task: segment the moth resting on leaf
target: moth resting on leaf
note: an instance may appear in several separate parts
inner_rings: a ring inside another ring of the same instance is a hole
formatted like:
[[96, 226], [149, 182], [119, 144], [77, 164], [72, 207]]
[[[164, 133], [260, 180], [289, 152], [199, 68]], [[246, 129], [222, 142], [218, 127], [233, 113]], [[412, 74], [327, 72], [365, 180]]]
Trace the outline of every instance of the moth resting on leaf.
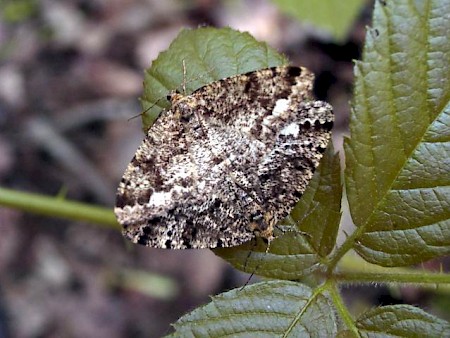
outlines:
[[171, 109], [162, 112], [149, 131], [126, 170], [118, 188], [115, 211], [118, 221], [123, 227], [123, 235], [133, 242], [157, 248], [177, 249], [226, 247], [237, 246], [258, 236], [270, 241], [273, 237], [274, 226], [288, 214], [303, 194], [330, 140], [333, 121], [332, 107], [328, 103], [312, 99], [313, 74], [303, 67], [283, 66], [259, 70], [223, 79], [204, 86], [186, 96], [175, 94], [171, 96]]

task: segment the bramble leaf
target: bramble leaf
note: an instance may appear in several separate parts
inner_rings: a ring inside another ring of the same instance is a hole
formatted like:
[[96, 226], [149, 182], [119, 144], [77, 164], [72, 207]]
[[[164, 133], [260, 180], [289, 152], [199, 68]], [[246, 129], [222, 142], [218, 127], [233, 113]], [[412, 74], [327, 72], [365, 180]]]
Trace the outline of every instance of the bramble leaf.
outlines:
[[301, 337], [305, 336], [312, 337], [334, 337], [337, 331], [335, 314], [329, 299], [321, 294], [314, 294], [310, 288], [299, 283], [284, 281], [271, 281], [246, 286], [243, 290], [235, 289], [212, 298], [210, 303], [195, 310], [179, 319], [174, 325], [176, 331], [169, 337]]
[[322, 159], [315, 179], [311, 180], [307, 190], [293, 210], [290, 215], [289, 220], [298, 226], [299, 230], [307, 234], [306, 238], [313, 248], [316, 253], [321, 257], [326, 257], [335, 247], [341, 216], [342, 185], [341, 180], [340, 161], [339, 154], [335, 152], [331, 143], [327, 151], [326, 156]]
[[[165, 96], [173, 90], [183, 91], [183, 83], [185, 83], [187, 94], [211, 82], [234, 75], [248, 72], [254, 70], [287, 64], [287, 59], [265, 43], [258, 41], [249, 34], [228, 28], [220, 28], [204, 27], [192, 30], [188, 29], [182, 30], [166, 51], [162, 52], [145, 73], [144, 84], [144, 93], [141, 99], [144, 111], [143, 117], [144, 129], [148, 129], [159, 114], [162, 109], [171, 107]], [[183, 61], [185, 65], [186, 74], [183, 74]]]
[[356, 322], [356, 326], [361, 336], [376, 337], [374, 336], [384, 337], [388, 336], [393, 337], [443, 337], [450, 332], [450, 324], [445, 321], [427, 313], [420, 309], [409, 305], [394, 305], [376, 308], [369, 311], [362, 315]]
[[350, 123], [351, 137], [345, 141], [346, 167], [346, 185], [351, 214], [358, 229], [355, 249], [367, 261], [385, 266], [403, 266], [418, 263], [442, 255], [450, 254], [450, 81], [450, 1], [418, 1], [400, 0], [384, 6], [377, 2], [375, 7], [373, 28], [367, 34], [363, 60], [355, 65], [356, 80], [352, 114]]
[[345, 37], [354, 21], [365, 3], [364, 1], [360, 0], [334, 1], [336, 0], [307, 1], [291, 0], [271, 0], [278, 5], [281, 10], [301, 21], [311, 22], [310, 23], [327, 31], [334, 36], [334, 39], [341, 40]]

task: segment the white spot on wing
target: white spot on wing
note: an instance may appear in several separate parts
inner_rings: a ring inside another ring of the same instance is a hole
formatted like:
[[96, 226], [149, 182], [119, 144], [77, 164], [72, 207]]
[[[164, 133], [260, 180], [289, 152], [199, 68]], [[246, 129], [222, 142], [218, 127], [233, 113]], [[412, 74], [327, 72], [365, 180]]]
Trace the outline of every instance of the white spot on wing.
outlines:
[[288, 136], [291, 135], [294, 137], [298, 137], [300, 130], [299, 125], [296, 123], [294, 122], [284, 127], [280, 132], [281, 136], [282, 135]]
[[185, 192], [186, 192], [190, 189], [177, 185], [175, 185], [170, 191], [166, 192], [154, 192], [151, 196], [148, 203], [149, 206], [154, 207], [168, 206], [172, 205], [174, 200], [175, 200]]
[[272, 115], [277, 116], [279, 116], [283, 113], [288, 109], [290, 102], [290, 100], [286, 99], [280, 99], [276, 101], [275, 106], [272, 112]]
[[171, 199], [171, 193], [169, 192], [154, 192], [151, 196], [149, 201], [149, 205], [154, 207], [166, 205]]

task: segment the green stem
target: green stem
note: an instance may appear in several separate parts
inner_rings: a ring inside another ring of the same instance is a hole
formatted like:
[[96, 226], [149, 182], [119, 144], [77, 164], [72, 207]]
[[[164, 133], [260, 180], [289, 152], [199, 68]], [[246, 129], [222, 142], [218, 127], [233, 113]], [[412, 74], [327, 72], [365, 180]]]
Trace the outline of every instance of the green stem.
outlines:
[[0, 187], [0, 205], [38, 214], [54, 217], [58, 217], [95, 223], [107, 226], [116, 229], [120, 228], [114, 215], [111, 208], [98, 207], [83, 203], [65, 200], [59, 197], [49, 197], [45, 195], [21, 192]]
[[[443, 272], [434, 272], [423, 269], [404, 267], [384, 267], [369, 263], [356, 255], [345, 255], [339, 262], [339, 266], [338, 271], [331, 273], [332, 278], [339, 282], [360, 283], [402, 283], [421, 284], [421, 287], [428, 287], [446, 293], [450, 292], [450, 275]], [[439, 289], [435, 288], [439, 283]]]
[[328, 291], [333, 301], [333, 303], [336, 309], [346, 326], [352, 333], [354, 337], [360, 337], [359, 332], [351, 315], [340, 294], [334, 281], [330, 280], [325, 284]]
[[337, 250], [333, 256], [331, 257], [330, 262], [328, 265], [329, 267], [328, 271], [331, 272], [336, 266], [344, 255], [354, 247], [354, 243], [356, 240], [358, 238], [364, 233], [365, 227], [361, 227], [357, 228], [344, 242]]
[[436, 285], [440, 284], [439, 288], [450, 290], [450, 275], [442, 273], [422, 272], [418, 273], [404, 272], [406, 273], [394, 272], [390, 273], [386, 272], [385, 273], [363, 272], [351, 272], [341, 271], [338, 273], [334, 273], [333, 278], [340, 282], [365, 283], [380, 283], [425, 284]]

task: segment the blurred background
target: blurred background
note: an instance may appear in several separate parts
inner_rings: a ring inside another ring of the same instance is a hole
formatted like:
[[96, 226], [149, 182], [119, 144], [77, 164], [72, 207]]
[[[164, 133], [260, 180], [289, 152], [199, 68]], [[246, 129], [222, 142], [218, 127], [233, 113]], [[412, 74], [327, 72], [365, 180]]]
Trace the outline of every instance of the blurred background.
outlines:
[[[343, 39], [336, 41], [331, 33], [285, 15], [269, 0], [222, 1], [218, 0], [165, 1], [151, 0], [67, 0], [63, 1], [37, 0], [3, 1], [0, 5], [0, 186], [23, 191], [41, 193], [52, 196], [63, 194], [69, 199], [112, 208], [118, 181], [143, 137], [140, 119], [127, 120], [141, 112], [138, 98], [142, 91], [143, 72], [177, 35], [181, 28], [208, 25], [217, 27], [230, 26], [250, 33], [288, 56], [292, 64], [306, 66], [316, 74], [316, 96], [331, 103], [336, 111], [335, 148], [341, 149], [341, 139], [347, 123], [353, 78], [352, 60], [360, 57], [366, 25], [370, 25], [372, 2], [368, 1], [359, 10]], [[249, 276], [238, 272], [208, 250], [168, 251], [126, 244], [119, 231], [95, 225], [34, 215], [0, 207], [0, 337], [158, 337], [170, 332], [170, 324], [183, 314], [208, 301], [209, 296], [244, 284]], [[386, 289], [365, 289], [354, 303], [392, 304], [401, 301]], [[417, 304], [421, 296], [414, 289], [408, 300]]]

